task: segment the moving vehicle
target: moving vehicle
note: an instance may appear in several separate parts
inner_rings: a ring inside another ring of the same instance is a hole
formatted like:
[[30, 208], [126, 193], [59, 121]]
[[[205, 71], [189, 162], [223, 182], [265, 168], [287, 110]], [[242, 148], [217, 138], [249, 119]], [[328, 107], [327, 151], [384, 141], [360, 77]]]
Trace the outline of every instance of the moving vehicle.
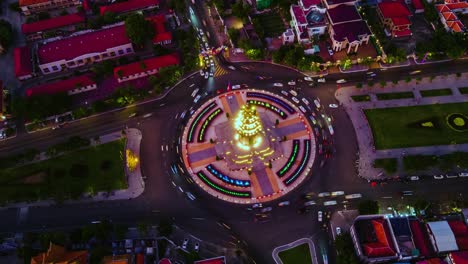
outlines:
[[452, 175], [446, 174], [446, 176], [445, 174], [446, 178], [450, 179], [451, 178], [458, 178], [458, 175], [456, 174], [450, 174]]
[[192, 92], [191, 97], [195, 97], [199, 90], [199, 88], [196, 89]]
[[300, 104], [299, 108], [303, 113], [307, 113], [307, 110], [301, 105]]
[[351, 195], [347, 195], [346, 194], [345, 199], [353, 199], [362, 198], [362, 195], [360, 194], [349, 194]]
[[197, 95], [194, 100], [194, 103], [196, 103], [201, 99], [201, 95]]
[[316, 202], [314, 201], [308, 201], [304, 203], [304, 206], [309, 206], [316, 205]]
[[281, 207], [290, 205], [290, 202], [288, 201], [285, 201], [281, 202], [277, 205]]
[[234, 71], [235, 70], [237, 69], [233, 66], [228, 66], [228, 68]]
[[337, 202], [333, 200], [329, 201], [324, 202], [324, 206], [329, 206], [338, 204], [337, 203]]
[[273, 86], [278, 87], [283, 87], [283, 84], [281, 83], [274, 83]]
[[264, 208], [260, 211], [263, 213], [269, 212], [274, 208], [270, 207], [265, 207], [267, 208]]
[[335, 82], [338, 84], [342, 84], [348, 82], [344, 79], [340, 79]]
[[288, 96], [289, 95], [288, 92], [287, 92], [283, 90], [281, 90], [281, 92], [284, 96]]
[[318, 211], [318, 221], [321, 222], [323, 221], [323, 212], [322, 211]]
[[326, 197], [331, 195], [330, 192], [321, 192], [323, 193], [319, 193], [318, 196], [319, 197]]
[[205, 79], [208, 79], [209, 77], [209, 73], [207, 72], [205, 72]]
[[299, 104], [300, 102], [296, 97], [292, 97], [292, 99], [295, 103]]
[[291, 80], [291, 81], [288, 82], [288, 85], [292, 86], [296, 85], [296, 82]]
[[264, 206], [260, 203], [255, 203], [257, 204], [253, 204], [252, 208], [255, 208], [253, 209], [257, 208], [261, 208]]
[[190, 192], [186, 192], [187, 197], [191, 200], [192, 200], [192, 201], [196, 199], [196, 197]]
[[468, 172], [461, 172], [457, 175], [459, 175], [459, 177], [468, 177]]
[[254, 221], [257, 222], [265, 222], [269, 221], [269, 216], [266, 214], [256, 214], [254, 218]]
[[303, 98], [301, 99], [303, 103], [307, 105], [307, 106], [310, 105], [309, 101], [305, 98]]
[[332, 108], [338, 108], [338, 105], [336, 104], [329, 104], [329, 107]]
[[326, 82], [325, 78], [320, 78], [316, 80], [318, 81], [316, 82], [325, 83]]
[[418, 181], [419, 179], [419, 177], [417, 176], [411, 176], [410, 179], [412, 181]]
[[315, 126], [317, 123], [316, 119], [312, 116], [309, 116], [310, 119]]
[[314, 99], [314, 101], [313, 101], [316, 107], [319, 108], [321, 107], [320, 103], [318, 99]]
[[345, 194], [345, 192], [343, 191], [335, 191], [331, 193], [331, 196], [340, 196]]
[[239, 85], [234, 85], [233, 84], [232, 89], [239, 89], [242, 87]]
[[439, 180], [444, 179], [444, 175], [436, 175], [432, 176], [435, 177], [433, 178]]
[[130, 114], [129, 117], [130, 118], [137, 116], [137, 112], [134, 112]]
[[203, 74], [205, 74], [203, 70], [200, 70], [200, 75], [203, 76], [205, 75]]
[[297, 92], [293, 90], [288, 91], [292, 94], [290, 95], [297, 96], [298, 96]]
[[300, 214], [304, 214], [310, 212], [310, 208], [306, 207], [302, 207], [296, 211], [298, 212], [296, 213]]
[[186, 238], [185, 238], [182, 245], [182, 247], [185, 251], [187, 248], [187, 247], [189, 240]]
[[313, 79], [311, 77], [307, 76], [303, 78], [305, 79], [303, 80], [309, 81], [313, 81]]

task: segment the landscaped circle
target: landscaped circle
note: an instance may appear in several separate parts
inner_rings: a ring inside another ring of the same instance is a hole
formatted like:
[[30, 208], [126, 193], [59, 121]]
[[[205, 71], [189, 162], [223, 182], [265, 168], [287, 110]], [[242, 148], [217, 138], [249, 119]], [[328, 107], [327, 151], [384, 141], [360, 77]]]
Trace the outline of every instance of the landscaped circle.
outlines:
[[315, 156], [315, 141], [313, 131], [307, 119], [293, 103], [276, 94], [260, 90], [249, 89], [245, 90], [229, 91], [212, 98], [205, 102], [193, 113], [184, 129], [181, 141], [181, 153], [184, 165], [195, 183], [208, 193], [216, 198], [235, 203], [251, 203], [264, 202], [279, 198], [294, 189], [307, 177], [313, 164]]
[[462, 114], [456, 113], [452, 114], [450, 114], [447, 118], [447, 124], [453, 129], [457, 131], [463, 132], [468, 130], [468, 118]]

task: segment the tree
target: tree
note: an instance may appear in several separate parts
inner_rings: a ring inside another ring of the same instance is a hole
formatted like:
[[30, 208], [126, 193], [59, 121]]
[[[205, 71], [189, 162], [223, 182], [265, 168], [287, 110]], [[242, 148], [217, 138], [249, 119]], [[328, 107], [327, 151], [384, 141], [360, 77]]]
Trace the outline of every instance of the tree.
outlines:
[[141, 46], [145, 43], [146, 40], [152, 39], [155, 33], [150, 21], [149, 23], [142, 14], [133, 13], [126, 18], [125, 23], [125, 27], [127, 35], [131, 40], [135, 44]]
[[7, 50], [12, 44], [14, 39], [13, 34], [13, 29], [11, 25], [8, 21], [1, 19], [0, 20], [0, 54], [1, 54]]
[[351, 237], [348, 233], [346, 233], [337, 236], [334, 242], [337, 254], [336, 264], [357, 264], [360, 262], [359, 261], [355, 253], [354, 248]]
[[360, 215], [367, 215], [378, 214], [379, 212], [379, 205], [377, 201], [371, 200], [363, 200], [365, 201], [361, 201], [358, 206], [358, 210]]
[[171, 220], [166, 218], [163, 218], [159, 223], [157, 230], [160, 236], [163, 236], [168, 237], [172, 234], [173, 230], [173, 224]]

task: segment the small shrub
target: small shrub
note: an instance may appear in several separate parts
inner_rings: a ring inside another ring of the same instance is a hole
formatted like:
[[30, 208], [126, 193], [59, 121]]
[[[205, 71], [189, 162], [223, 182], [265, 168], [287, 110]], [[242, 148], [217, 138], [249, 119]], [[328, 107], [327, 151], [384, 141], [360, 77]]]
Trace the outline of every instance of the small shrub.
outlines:
[[405, 80], [406, 84], [407, 83], [411, 82], [412, 78], [410, 77], [406, 77]]
[[361, 84], [360, 82], [356, 84], [356, 88], [362, 88], [363, 84], [362, 86], [362, 82]]
[[383, 80], [381, 82], [380, 80], [380, 85], [383, 89], [385, 87], [386, 83], [387, 82]]
[[370, 81], [366, 84], [370, 87], [373, 87], [374, 83], [373, 81]]

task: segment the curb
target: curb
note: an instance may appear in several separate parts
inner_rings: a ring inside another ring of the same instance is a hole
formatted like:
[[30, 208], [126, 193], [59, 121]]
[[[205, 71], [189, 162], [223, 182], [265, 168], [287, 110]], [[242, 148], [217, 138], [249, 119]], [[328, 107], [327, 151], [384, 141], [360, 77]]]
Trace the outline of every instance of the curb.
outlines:
[[387, 66], [383, 65], [380, 61], [379, 64], [380, 68], [390, 69], [393, 68], [407, 67], [411, 66], [411, 63], [409, 59], [407, 59], [405, 64], [397, 65]]
[[437, 60], [435, 61], [423, 62], [419, 62], [415, 59], [413, 57], [414, 62], [418, 65], [433, 64], [437, 63], [441, 63], [451, 61], [454, 59]]
[[340, 71], [340, 72], [345, 74], [348, 73], [363, 72], [367, 71], [371, 68], [370, 67], [364, 68], [366, 69], [356, 70], [342, 70], [340, 66], [338, 67]]
[[306, 243], [309, 247], [309, 253], [311, 254], [312, 262], [314, 263], [313, 259], [316, 259], [316, 263], [318, 263], [318, 261], [316, 257], [315, 245], [311, 238], [301, 238], [297, 240], [287, 244], [279, 246], [273, 249], [272, 253], [272, 257], [274, 260], [276, 264], [283, 264], [279, 256], [279, 253], [301, 245]]
[[274, 62], [262, 61], [243, 61], [245, 60], [239, 61], [232, 61], [228, 60], [232, 63], [262, 63], [274, 65], [290, 69], [291, 70], [293, 70], [305, 76], [319, 77], [321, 75], [321, 76], [325, 76], [329, 74], [327, 70], [327, 72], [323, 74], [314, 75], [310, 75], [295, 68], [281, 64], [273, 63]]

